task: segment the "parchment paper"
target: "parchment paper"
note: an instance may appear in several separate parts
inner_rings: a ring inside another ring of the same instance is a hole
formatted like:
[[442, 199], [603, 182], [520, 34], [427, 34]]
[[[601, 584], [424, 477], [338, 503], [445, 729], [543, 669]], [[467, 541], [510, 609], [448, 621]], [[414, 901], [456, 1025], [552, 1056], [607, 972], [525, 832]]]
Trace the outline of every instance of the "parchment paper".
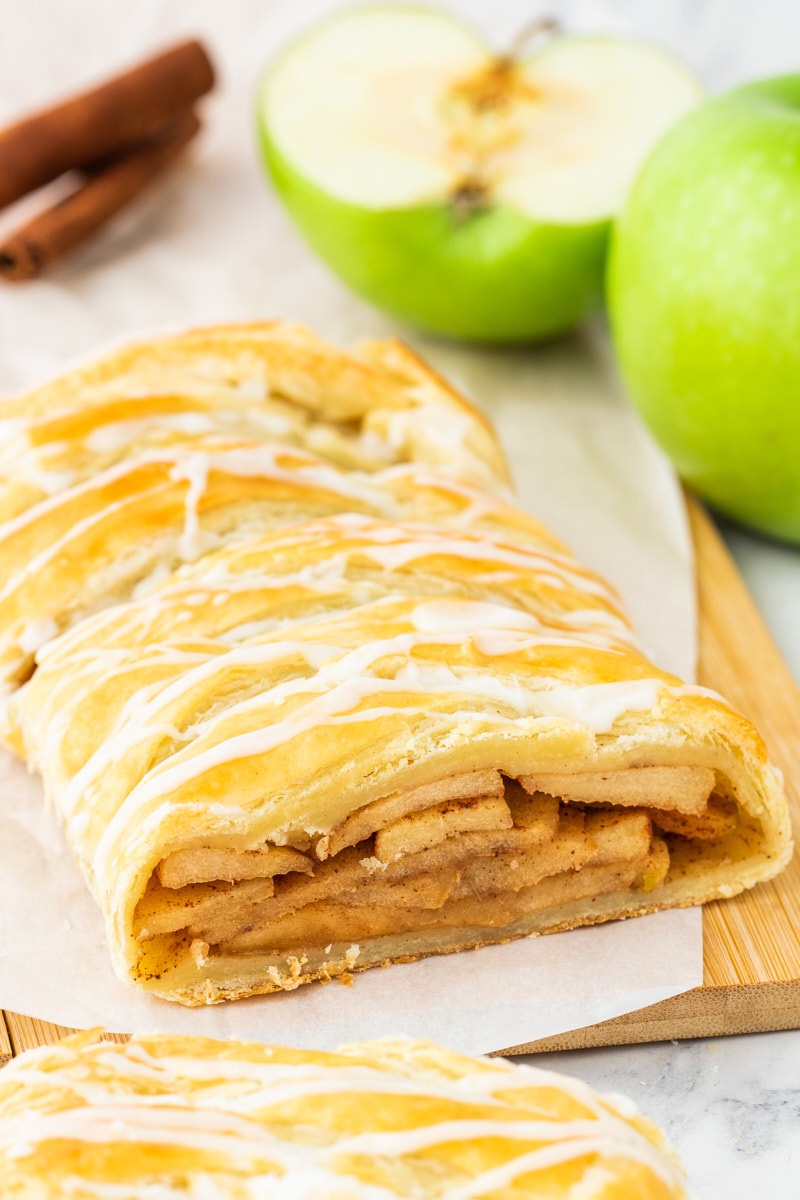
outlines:
[[[500, 428], [524, 503], [621, 589], [647, 648], [659, 664], [692, 678], [695, 653], [691, 552], [676, 480], [621, 397], [601, 325], [537, 351], [500, 352], [458, 347], [404, 330], [351, 295], [311, 256], [281, 211], [261, 172], [254, 138], [253, 97], [258, 72], [285, 37], [332, 6], [324, 3], [265, 4], [255, 0], [140, 0], [135, 6], [76, 0], [67, 6], [48, 0], [4, 20], [4, 65], [0, 86], [0, 121], [5, 121], [188, 33], [204, 36], [220, 68], [221, 86], [206, 107], [207, 133], [187, 160], [114, 226], [44, 282], [0, 289], [0, 391], [26, 387], [102, 341], [159, 326], [275, 316], [302, 320], [339, 343], [398, 331], [488, 410]], [[434, 1038], [470, 1053], [496, 1050], [619, 1015], [695, 987], [702, 980], [702, 940], [699, 911], [674, 912], [357, 975], [351, 989], [336, 983], [204, 1010], [188, 1010], [139, 995], [113, 978], [105, 946], [101, 917], [74, 865], [54, 821], [43, 809], [40, 784], [17, 761], [0, 751], [0, 1007], [69, 1025], [256, 1037], [324, 1048], [345, 1039], [398, 1033]], [[512, 17], [529, 18], [528, 5], [508, 3], [503, 10], [504, 31]]]

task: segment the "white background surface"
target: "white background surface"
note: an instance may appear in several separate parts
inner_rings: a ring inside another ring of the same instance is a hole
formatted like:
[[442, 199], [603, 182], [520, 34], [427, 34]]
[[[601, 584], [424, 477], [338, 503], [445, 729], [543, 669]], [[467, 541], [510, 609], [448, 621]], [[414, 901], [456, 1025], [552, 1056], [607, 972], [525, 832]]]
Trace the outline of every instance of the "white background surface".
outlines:
[[[668, 1129], [689, 1167], [694, 1194], [705, 1200], [752, 1200], [754, 1194], [792, 1200], [800, 1193], [800, 1032], [702, 1042], [621, 1048], [549, 1057], [548, 1065], [581, 1075], [597, 1086], [627, 1092]], [[229, 0], [224, 4], [129, 4], [116, 0], [92, 4], [0, 0], [3, 69], [0, 79], [0, 121], [47, 98], [49, 87], [82, 83], [91, 69], [98, 74], [128, 62], [139, 47], [205, 28], [222, 55], [226, 85], [245, 111], [266, 47], [295, 31], [327, 5], [276, 0]], [[140, 211], [54, 276], [53, 283], [19, 291], [0, 310], [0, 389], [11, 387], [94, 342], [101, 331], [132, 319], [120, 296], [99, 310], [76, 308], [69, 300], [111, 262], [120, 273], [135, 259], [149, 280], [148, 299], [134, 323], [148, 325], [175, 318], [177, 298], [171, 277], [160, 265], [159, 244], [188, 245], [191, 221], [202, 219], [201, 210], [254, 183], [254, 161], [211, 133], [193, 167], [197, 212], [174, 203], [183, 181], [175, 177], [145, 201]], [[646, 33], [680, 53], [713, 90], [759, 75], [799, 69], [800, 63], [800, 5], [791, 0], [762, 0], [757, 6], [739, 0], [576, 0], [546, 6], [577, 25]], [[217, 319], [219, 295], [237, 295], [243, 312], [263, 311], [265, 295], [281, 312], [297, 311], [294, 298], [303, 296], [304, 318], [316, 324], [338, 286], [316, 266], [305, 265], [277, 297], [272, 274], [293, 260], [297, 244], [287, 224], [275, 241], [267, 223], [252, 230], [248, 253], [242, 253], [219, 224], [210, 226], [204, 252], [187, 268], [196, 285], [191, 317]], [[729, 542], [798, 680], [800, 666], [800, 555], [732, 530]], [[491, 27], [499, 45], [545, 6], [513, 0], [467, 1], [451, 5]], [[238, 59], [231, 55], [233, 31], [242, 21], [251, 32]], [[359, 333], [379, 327], [369, 309], [356, 304]], [[354, 331], [344, 326], [327, 330], [342, 339]], [[230, 227], [251, 217], [234, 209]], [[211, 272], [217, 283], [217, 296], [208, 293]], [[33, 325], [39, 333], [33, 341], [25, 334]], [[265, 213], [271, 202], [264, 184]]]

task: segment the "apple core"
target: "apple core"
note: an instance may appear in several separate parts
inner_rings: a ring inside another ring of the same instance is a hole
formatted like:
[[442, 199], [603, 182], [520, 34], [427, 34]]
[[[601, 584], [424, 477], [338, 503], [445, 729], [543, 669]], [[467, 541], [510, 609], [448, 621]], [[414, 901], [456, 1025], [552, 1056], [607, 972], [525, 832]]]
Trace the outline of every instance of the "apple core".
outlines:
[[359, 9], [334, 16], [288, 48], [269, 70], [260, 92], [259, 115], [264, 155], [279, 194], [314, 249], [353, 289], [409, 322], [441, 333], [488, 341], [525, 341], [567, 329], [600, 302], [608, 229], [646, 153], [669, 125], [698, 101], [698, 85], [684, 69], [651, 47], [612, 39], [555, 36], [526, 57], [492, 52], [478, 34], [448, 14], [416, 7]]

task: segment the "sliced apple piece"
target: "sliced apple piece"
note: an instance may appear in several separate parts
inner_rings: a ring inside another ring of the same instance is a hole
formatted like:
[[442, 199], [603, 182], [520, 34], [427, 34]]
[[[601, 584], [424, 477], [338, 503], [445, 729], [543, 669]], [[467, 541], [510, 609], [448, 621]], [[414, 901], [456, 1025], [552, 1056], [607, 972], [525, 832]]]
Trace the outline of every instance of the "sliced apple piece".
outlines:
[[259, 115], [264, 155], [279, 193], [315, 251], [356, 290], [403, 319], [434, 331], [488, 342], [524, 341], [562, 331], [584, 316], [599, 301], [608, 232], [641, 163], [663, 132], [699, 100], [699, 86], [683, 67], [650, 46], [600, 37], [554, 37], [528, 57], [492, 54], [478, 33], [448, 14], [416, 7], [356, 9], [333, 16], [287, 49], [268, 72], [260, 91]]

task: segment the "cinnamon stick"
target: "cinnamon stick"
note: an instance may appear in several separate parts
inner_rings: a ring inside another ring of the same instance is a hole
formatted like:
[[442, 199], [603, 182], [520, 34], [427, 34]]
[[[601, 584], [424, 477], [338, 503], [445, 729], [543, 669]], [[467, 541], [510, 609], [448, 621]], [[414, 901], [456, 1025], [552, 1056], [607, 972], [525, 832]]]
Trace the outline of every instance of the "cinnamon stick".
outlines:
[[201, 42], [189, 39], [100, 85], [36, 114], [0, 132], [0, 208], [50, 182], [68, 170], [85, 167], [137, 145], [157, 135], [172, 120], [187, 110], [214, 85], [214, 69]]
[[198, 131], [201, 123], [190, 110], [174, 120], [159, 136], [91, 173], [85, 183], [54, 206], [33, 218], [27, 225], [7, 237], [0, 245], [0, 277], [16, 282], [34, 278], [49, 264], [80, 244], [121, 209], [176, 157]]

